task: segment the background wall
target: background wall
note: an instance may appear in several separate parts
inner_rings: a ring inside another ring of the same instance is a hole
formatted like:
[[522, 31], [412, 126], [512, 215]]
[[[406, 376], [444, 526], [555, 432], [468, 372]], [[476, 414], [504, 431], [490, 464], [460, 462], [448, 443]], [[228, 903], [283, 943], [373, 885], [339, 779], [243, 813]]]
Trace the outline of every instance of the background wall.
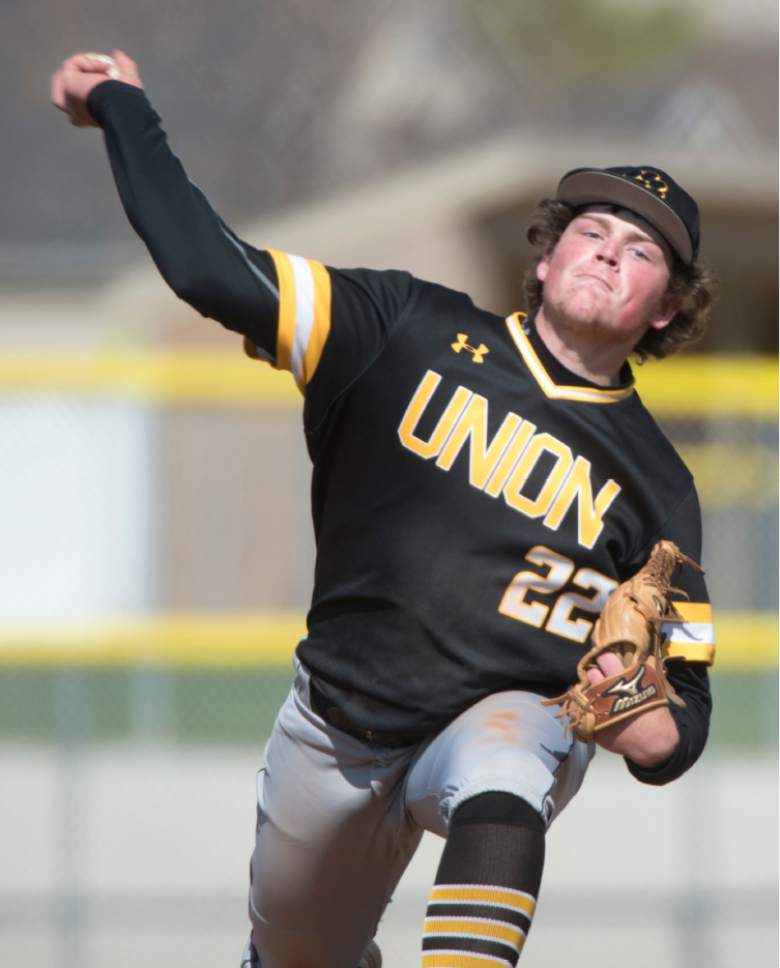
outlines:
[[[135, 58], [179, 157], [229, 223], [249, 239], [344, 265], [396, 266], [465, 290], [499, 313], [520, 306], [525, 216], [564, 171], [582, 164], [653, 163], [672, 171], [702, 203], [705, 258], [722, 276], [723, 294], [710, 333], [695, 352], [638, 370], [640, 390], [697, 475], [705, 517], [705, 566], [716, 609], [720, 657], [712, 675], [716, 709], [709, 751], [692, 772], [665, 790], [642, 788], [606, 753], [598, 758], [576, 808], [555, 823], [540, 911], [524, 957], [530, 964], [558, 966], [576, 944], [584, 964], [632, 963], [715, 968], [748, 958], [752, 966], [777, 965], [777, 23], [769, 1], [549, 0], [546, 4], [467, 0], [289, 0], [285, 2], [131, 0], [115, 10], [93, 0], [30, 5], [7, 0], [0, 15], [7, 53], [0, 65], [5, 94], [0, 244], [0, 583], [0, 962], [78, 967], [236, 964], [246, 934], [244, 884], [254, 825], [254, 774], [276, 709], [290, 684], [290, 654], [303, 626], [313, 564], [299, 398], [290, 378], [242, 359], [237, 339], [177, 302], [159, 279], [122, 215], [97, 131], [73, 130], [47, 103], [49, 73], [70, 52], [122, 47]], [[417, 935], [440, 844], [426, 840], [380, 930], [388, 968], [416, 964]], [[642, 941], [613, 925], [642, 910]]]

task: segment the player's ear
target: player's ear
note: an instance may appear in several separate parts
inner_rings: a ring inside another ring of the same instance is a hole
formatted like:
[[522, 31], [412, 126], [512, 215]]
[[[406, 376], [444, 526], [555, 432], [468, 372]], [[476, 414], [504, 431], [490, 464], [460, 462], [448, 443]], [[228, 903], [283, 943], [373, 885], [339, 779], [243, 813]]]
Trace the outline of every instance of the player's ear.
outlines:
[[649, 328], [659, 331], [667, 327], [676, 315], [680, 308], [680, 303], [672, 300], [664, 299], [658, 309], [649, 322]]
[[536, 277], [539, 282], [544, 283], [549, 270], [550, 258], [550, 253], [547, 253], [541, 257], [537, 263], [536, 268]]

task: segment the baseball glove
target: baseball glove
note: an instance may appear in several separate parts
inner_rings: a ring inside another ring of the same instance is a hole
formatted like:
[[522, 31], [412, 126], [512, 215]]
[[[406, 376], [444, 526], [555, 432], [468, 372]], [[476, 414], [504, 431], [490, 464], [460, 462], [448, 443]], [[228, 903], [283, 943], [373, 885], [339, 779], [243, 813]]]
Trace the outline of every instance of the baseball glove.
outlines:
[[[685, 565], [701, 570], [697, 564], [685, 555], [670, 541], [659, 541], [653, 549], [647, 562], [634, 576], [614, 589], [607, 600], [591, 635], [592, 647], [580, 660], [577, 667], [578, 680], [562, 695], [544, 701], [544, 705], [560, 705], [558, 719], [568, 718], [567, 727], [578, 739], [588, 742], [602, 729], [651, 709], [671, 704], [685, 706], [666, 677], [663, 647], [666, 639], [662, 631], [662, 622], [683, 621], [669, 596], [672, 591], [685, 594], [671, 585], [676, 570]], [[596, 657], [610, 650], [622, 660], [624, 671], [591, 685], [587, 673], [589, 669], [597, 668]]]

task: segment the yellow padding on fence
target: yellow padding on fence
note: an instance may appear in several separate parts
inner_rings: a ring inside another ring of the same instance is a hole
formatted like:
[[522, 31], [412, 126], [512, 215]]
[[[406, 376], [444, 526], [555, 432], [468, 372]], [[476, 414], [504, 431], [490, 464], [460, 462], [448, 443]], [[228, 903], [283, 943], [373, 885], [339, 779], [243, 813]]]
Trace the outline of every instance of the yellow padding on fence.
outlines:
[[772, 418], [778, 414], [778, 367], [776, 357], [762, 356], [728, 357], [714, 356], [683, 356], [650, 362], [634, 367], [637, 389], [648, 408], [657, 414], [738, 415]]
[[[45, 355], [26, 353], [5, 353], [0, 356], [0, 391], [122, 397], [157, 403], [219, 403], [229, 405], [301, 406], [300, 395], [290, 375], [244, 357], [237, 343], [235, 354], [218, 351], [133, 351]], [[778, 413], [777, 359], [766, 356], [730, 357], [685, 355], [634, 367], [638, 390], [651, 411], [661, 414], [722, 414], [772, 418]]]
[[[181, 668], [289, 668], [294, 647], [306, 632], [302, 614], [269, 613], [246, 615], [181, 614], [114, 621], [68, 629], [42, 628], [0, 629], [0, 665], [49, 666], [151, 666]], [[715, 612], [717, 644], [715, 670], [742, 671], [775, 668], [778, 660], [777, 643], [778, 627], [777, 614], [770, 612]]]
[[778, 668], [778, 615], [774, 612], [719, 612], [715, 610], [714, 621], [717, 644], [716, 649], [715, 668], [742, 671], [746, 671], [764, 668]]
[[238, 343], [235, 354], [222, 351], [105, 352], [90, 354], [60, 354], [55, 356], [7, 353], [0, 355], [0, 389], [18, 392], [117, 397], [157, 403], [289, 406], [301, 407], [300, 393], [290, 375], [244, 356]]
[[64, 629], [46, 628], [9, 630], [0, 629], [0, 664], [42, 665], [153, 666], [178, 667], [271, 667], [289, 668], [294, 648], [307, 631], [303, 614], [272, 613], [244, 615], [182, 614], [125, 619]]

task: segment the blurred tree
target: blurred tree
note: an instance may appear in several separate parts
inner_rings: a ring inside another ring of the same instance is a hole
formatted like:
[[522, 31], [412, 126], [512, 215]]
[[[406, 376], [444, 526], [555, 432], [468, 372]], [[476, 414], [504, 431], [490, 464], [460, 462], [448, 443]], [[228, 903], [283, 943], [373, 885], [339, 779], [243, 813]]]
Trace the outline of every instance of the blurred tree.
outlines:
[[686, 3], [658, 0], [641, 2], [624, 0], [552, 0], [519, 3], [515, 0], [461, 0], [464, 10], [505, 67], [524, 86], [533, 81], [535, 89], [543, 80], [546, 97], [566, 89], [570, 96], [578, 81], [615, 80], [635, 74], [656, 74], [680, 63], [702, 36]]

